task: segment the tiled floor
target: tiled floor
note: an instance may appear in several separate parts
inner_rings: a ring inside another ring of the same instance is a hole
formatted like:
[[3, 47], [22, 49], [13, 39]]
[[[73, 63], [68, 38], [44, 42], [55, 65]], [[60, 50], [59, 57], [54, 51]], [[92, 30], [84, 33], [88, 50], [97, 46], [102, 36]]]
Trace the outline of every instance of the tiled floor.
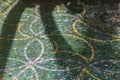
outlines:
[[113, 15], [116, 10], [116, 5], [111, 8], [107, 9], [109, 11], [106, 11], [105, 6], [95, 5], [85, 5], [81, 4], [77, 5], [69, 2], [65, 6], [65, 1], [62, 5], [62, 1], [58, 2], [35, 3], [36, 5], [40, 4], [40, 8], [37, 9], [33, 3], [29, 3], [23, 2], [16, 0], [17, 1], [11, 0], [6, 0], [4, 1], [0, 1], [0, 58], [0, 80], [57, 80], [119, 80], [120, 78], [120, 25], [119, 20], [113, 19]]

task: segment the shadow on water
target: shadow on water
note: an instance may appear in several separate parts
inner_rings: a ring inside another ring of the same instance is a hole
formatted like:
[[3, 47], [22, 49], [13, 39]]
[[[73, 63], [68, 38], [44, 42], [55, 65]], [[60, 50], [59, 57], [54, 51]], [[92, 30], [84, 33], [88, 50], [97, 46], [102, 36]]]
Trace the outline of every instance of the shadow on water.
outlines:
[[[25, 8], [29, 7], [33, 7], [37, 4], [38, 5], [40, 5], [40, 13], [41, 19], [45, 28], [46, 35], [47, 34], [49, 35], [53, 33], [51, 32], [57, 31], [56, 35], [57, 34], [61, 34], [60, 33], [55, 22], [54, 23], [54, 19], [52, 15], [52, 11], [53, 11], [55, 6], [61, 4], [61, 3], [66, 4], [69, 2], [73, 3], [71, 8], [67, 7], [69, 11], [70, 12], [74, 14], [75, 13], [74, 6], [76, 7], [77, 5], [77, 0], [58, 0], [60, 1], [56, 0], [56, 1], [54, 0], [49, 3], [53, 2], [51, 3], [53, 4], [46, 4], [50, 2], [48, 1], [49, 2], [45, 2], [41, 0], [29, 0], [31, 2], [28, 2], [28, 0], [25, 1], [23, 0], [19, 0], [18, 2], [9, 13], [6, 18], [3, 25], [2, 30], [0, 37], [3, 38], [9, 38], [14, 39], [14, 38], [16, 31], [18, 25], [20, 20], [21, 16], [23, 13], [25, 9]], [[0, 76], [0, 77], [4, 77], [4, 75], [3, 75], [5, 71], [4, 68], [5, 70], [7, 59], [9, 55], [10, 50], [12, 46], [13, 40], [0, 40], [0, 57], [4, 57], [5, 58], [4, 62], [3, 60], [0, 60], [0, 66], [1, 64], [0, 68], [3, 69], [0, 74], [3, 76]], [[72, 48], [63, 37], [64, 36], [55, 37], [49, 36], [50, 40], [55, 40], [59, 46], [64, 45], [64, 47], [61, 47], [60, 51], [61, 50], [69, 50], [73, 52], [75, 51]], [[61, 58], [65, 60], [69, 59], [73, 59], [73, 56], [69, 54], [65, 54], [61, 53], [57, 52], [59, 53], [55, 53], [55, 57], [57, 58]], [[72, 80], [72, 78], [77, 76], [78, 74], [79, 76], [79, 70], [78, 72], [70, 71], [71, 75], [70, 76], [65, 73], [66, 75], [66, 80]], [[70, 66], [65, 63], [61, 61], [60, 63], [58, 60], [57, 64], [63, 67], [63, 69], [65, 69]], [[49, 13], [49, 15], [46, 15], [44, 14]], [[60, 43], [61, 41], [62, 43], [62, 44]]]

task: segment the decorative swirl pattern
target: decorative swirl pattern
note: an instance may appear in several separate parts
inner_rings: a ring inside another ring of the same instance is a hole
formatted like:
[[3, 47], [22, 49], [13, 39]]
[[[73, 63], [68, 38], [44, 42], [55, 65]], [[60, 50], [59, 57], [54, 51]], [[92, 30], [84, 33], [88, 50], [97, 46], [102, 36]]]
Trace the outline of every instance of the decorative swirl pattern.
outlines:
[[[23, 79], [30, 80], [28, 79], [37, 80], [52, 80], [56, 79], [60, 80], [64, 80], [68, 79], [68, 77], [73, 80], [73, 79], [78, 80], [86, 80], [86, 78], [90, 80], [103, 80], [107, 79], [111, 80], [112, 79], [116, 80], [120, 78], [120, 68], [119, 70], [120, 64], [120, 60], [115, 59], [111, 59], [111, 57], [104, 55], [109, 53], [110, 55], [109, 51], [105, 52], [106, 50], [102, 49], [101, 51], [101, 45], [106, 48], [106, 47], [110, 48], [110, 49], [112, 53], [112, 57], [114, 57], [113, 53], [115, 53], [116, 52], [117, 57], [119, 58], [119, 56], [120, 48], [118, 47], [116, 51], [115, 52], [112, 51], [109, 45], [112, 44], [112, 48], [115, 46], [119, 46], [120, 40], [119, 32], [115, 35], [107, 31], [106, 28], [105, 23], [101, 24], [90, 24], [90, 23], [86, 21], [85, 23], [84, 18], [89, 12], [89, 8], [88, 10], [85, 4], [85, 7], [82, 12], [82, 13], [74, 15], [67, 13], [67, 11], [63, 10], [61, 5], [57, 5], [54, 11], [53, 12], [53, 16], [57, 25], [56, 27], [63, 33], [61, 34], [57, 34], [57, 31], [54, 31], [53, 34], [46, 35], [45, 28], [43, 25], [42, 20], [38, 16], [32, 15], [33, 11], [30, 9], [26, 10], [23, 14], [18, 25], [15, 38], [0, 38], [1, 41], [4, 40], [6, 41], [13, 40], [14, 42], [13, 46], [11, 49], [10, 56], [7, 60], [6, 65], [6, 69], [4, 69], [0, 67], [0, 72], [6, 71], [5, 72], [5, 76], [3, 77], [4, 79], [13, 80], [25, 80]], [[2, 24], [15, 25], [13, 24], [4, 23], [4, 19], [8, 13], [16, 3], [17, 1], [14, 2], [13, 0], [9, 0], [5, 1], [2, 1], [2, 2], [0, 6], [0, 29], [1, 31], [1, 24]], [[68, 43], [72, 47], [74, 51], [68, 50], [62, 50], [60, 47], [65, 44], [61, 41], [57, 41], [49, 37], [51, 37], [58, 38], [62, 36]], [[97, 29], [92, 26], [99, 26], [100, 30], [95, 31], [97, 32], [93, 37], [93, 34], [90, 33], [93, 32]], [[0, 57], [0, 61], [5, 61], [6, 59], [7, 58], [2, 57]], [[3, 11], [1, 8], [3, 8], [3, 5], [9, 7]], [[64, 56], [60, 57], [55, 57], [55, 55], [59, 55], [59, 53]], [[74, 72], [78, 76], [73, 76]], [[89, 29], [94, 31], [89, 32], [88, 27]], [[99, 18], [98, 16], [96, 17], [99, 22]], [[61, 27], [64, 28], [64, 32], [63, 29], [61, 31]], [[53, 51], [53, 46], [55, 46], [55, 48]], [[11, 5], [12, 1], [13, 2], [15, 3]], [[64, 57], [68, 56], [68, 58], [67, 59]], [[85, 30], [82, 29], [83, 26]], [[109, 73], [109, 75], [106, 74]], [[2, 79], [1, 77], [0, 80]]]

